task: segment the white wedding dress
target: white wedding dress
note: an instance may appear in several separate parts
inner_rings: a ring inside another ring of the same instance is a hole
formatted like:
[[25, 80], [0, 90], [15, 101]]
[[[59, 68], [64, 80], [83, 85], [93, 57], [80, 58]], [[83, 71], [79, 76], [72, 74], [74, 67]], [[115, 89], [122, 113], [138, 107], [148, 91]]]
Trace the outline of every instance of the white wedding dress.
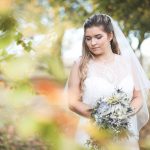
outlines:
[[[134, 79], [132, 74], [132, 70], [129, 64], [124, 60], [122, 56], [118, 55], [115, 54], [115, 57], [113, 61], [106, 64], [99, 62], [95, 62], [95, 61], [91, 59], [88, 64], [88, 68], [87, 77], [84, 82], [84, 84], [83, 103], [85, 103], [91, 106], [95, 106], [96, 100], [100, 98], [101, 97], [105, 97], [109, 96], [114, 92], [115, 88], [120, 88], [125, 92], [127, 93], [131, 101], [133, 95], [133, 91], [135, 84]], [[137, 124], [136, 115], [134, 115], [130, 120], [131, 125], [129, 129], [133, 134], [134, 135], [130, 136], [127, 142], [128, 146], [127, 150], [139, 150], [138, 139], [139, 141], [139, 133], [137, 128]], [[75, 138], [78, 144], [85, 145], [86, 141], [90, 137], [86, 131], [84, 129], [87, 124], [89, 120], [89, 119], [80, 116], [80, 118], [77, 129], [76, 133]], [[130, 145], [135, 145], [133, 146]]]

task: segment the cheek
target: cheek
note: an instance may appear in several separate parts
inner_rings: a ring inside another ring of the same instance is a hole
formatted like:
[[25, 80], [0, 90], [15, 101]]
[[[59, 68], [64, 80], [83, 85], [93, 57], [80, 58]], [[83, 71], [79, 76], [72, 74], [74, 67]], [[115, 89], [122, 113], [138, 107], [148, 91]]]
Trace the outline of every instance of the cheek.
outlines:
[[99, 44], [102, 45], [108, 45], [109, 43], [108, 39], [105, 37], [106, 38], [101, 38], [103, 39], [99, 40]]
[[85, 45], [89, 48], [91, 46], [90, 42], [85, 42]]

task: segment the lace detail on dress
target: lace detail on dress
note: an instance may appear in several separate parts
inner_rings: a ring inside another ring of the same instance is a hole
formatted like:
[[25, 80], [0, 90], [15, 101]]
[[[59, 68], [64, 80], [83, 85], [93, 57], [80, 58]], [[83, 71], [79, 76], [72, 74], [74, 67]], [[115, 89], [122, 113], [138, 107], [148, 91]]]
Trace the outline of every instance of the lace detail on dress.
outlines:
[[89, 61], [88, 67], [90, 67], [89, 71], [88, 72], [87, 77], [93, 76], [102, 78], [106, 80], [110, 83], [114, 85], [118, 85], [125, 77], [127, 77], [130, 71], [130, 67], [125, 62], [122, 58], [121, 56], [117, 55], [115, 55], [115, 58], [113, 62], [109, 63], [105, 64], [107, 63], [95, 62], [92, 60]]

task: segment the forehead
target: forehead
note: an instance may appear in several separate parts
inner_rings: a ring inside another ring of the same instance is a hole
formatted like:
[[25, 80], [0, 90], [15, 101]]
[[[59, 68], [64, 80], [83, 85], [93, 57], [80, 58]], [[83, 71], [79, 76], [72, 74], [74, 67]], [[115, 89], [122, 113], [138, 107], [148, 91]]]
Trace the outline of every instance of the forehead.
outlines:
[[104, 30], [103, 26], [93, 26], [91, 27], [86, 29], [85, 32], [85, 36], [91, 36], [99, 34], [107, 34]]

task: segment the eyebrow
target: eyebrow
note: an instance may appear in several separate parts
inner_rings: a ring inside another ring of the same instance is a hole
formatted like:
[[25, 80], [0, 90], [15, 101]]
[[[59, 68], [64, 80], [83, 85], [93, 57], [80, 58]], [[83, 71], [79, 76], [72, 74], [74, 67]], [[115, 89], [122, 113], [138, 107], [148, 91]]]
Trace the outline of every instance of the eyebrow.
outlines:
[[[100, 35], [101, 36], [103, 35], [101, 34], [97, 34], [95, 35], [93, 36], [95, 37]], [[86, 35], [88, 36], [84, 36], [87, 37], [92, 37], [90, 36]]]

